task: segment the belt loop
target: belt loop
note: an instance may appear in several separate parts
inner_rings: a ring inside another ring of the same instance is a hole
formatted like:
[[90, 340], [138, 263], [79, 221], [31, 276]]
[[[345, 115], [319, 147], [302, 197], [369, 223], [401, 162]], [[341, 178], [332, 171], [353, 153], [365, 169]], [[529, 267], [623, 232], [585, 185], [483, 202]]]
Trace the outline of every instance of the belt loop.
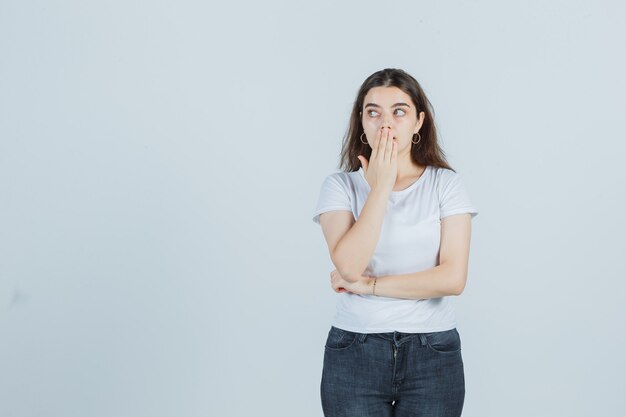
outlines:
[[424, 333], [420, 333], [419, 336], [422, 346], [426, 346], [427, 342], [427, 339], [425, 334]]
[[362, 343], [364, 342], [367, 336], [367, 334], [366, 333], [363, 333], [359, 334], [359, 342]]

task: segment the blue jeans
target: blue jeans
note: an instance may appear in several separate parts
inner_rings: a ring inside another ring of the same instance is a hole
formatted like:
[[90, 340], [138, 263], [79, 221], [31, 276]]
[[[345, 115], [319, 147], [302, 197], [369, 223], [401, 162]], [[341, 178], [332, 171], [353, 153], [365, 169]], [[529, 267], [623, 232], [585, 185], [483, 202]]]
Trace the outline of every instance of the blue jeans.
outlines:
[[365, 417], [369, 416], [384, 417], [394, 416], [399, 417], [417, 416], [424, 417], [457, 417], [461, 415], [465, 396], [465, 385], [460, 336], [456, 328], [444, 331], [427, 333], [404, 333], [400, 332], [378, 333], [356, 333], [331, 326], [326, 340], [322, 375], [320, 388], [322, 408], [325, 417]]

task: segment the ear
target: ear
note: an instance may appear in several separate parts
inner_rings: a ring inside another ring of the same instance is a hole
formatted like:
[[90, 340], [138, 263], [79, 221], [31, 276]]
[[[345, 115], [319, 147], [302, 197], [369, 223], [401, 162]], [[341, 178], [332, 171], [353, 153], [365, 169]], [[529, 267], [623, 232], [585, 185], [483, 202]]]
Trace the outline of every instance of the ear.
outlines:
[[425, 113], [426, 112], [422, 111], [419, 113], [419, 117], [418, 122], [415, 128], [414, 134], [417, 134], [423, 123], [425, 119]]

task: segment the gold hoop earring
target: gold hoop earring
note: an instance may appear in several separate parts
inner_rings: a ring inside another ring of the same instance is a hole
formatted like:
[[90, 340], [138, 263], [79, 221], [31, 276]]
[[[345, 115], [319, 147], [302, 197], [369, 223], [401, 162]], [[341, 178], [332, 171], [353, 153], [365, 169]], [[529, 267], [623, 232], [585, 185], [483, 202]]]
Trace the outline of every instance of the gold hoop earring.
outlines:
[[361, 143], [366, 144], [368, 144], [367, 140], [366, 142], [363, 142], [362, 137], [365, 133], [364, 131], [360, 136], [360, 139]]
[[[411, 142], [416, 145], [421, 141], [421, 136], [418, 131], [417, 136], [418, 134], [419, 138], [417, 142], [413, 142], [413, 140], [412, 138]], [[414, 133], [413, 137], [416, 135]]]

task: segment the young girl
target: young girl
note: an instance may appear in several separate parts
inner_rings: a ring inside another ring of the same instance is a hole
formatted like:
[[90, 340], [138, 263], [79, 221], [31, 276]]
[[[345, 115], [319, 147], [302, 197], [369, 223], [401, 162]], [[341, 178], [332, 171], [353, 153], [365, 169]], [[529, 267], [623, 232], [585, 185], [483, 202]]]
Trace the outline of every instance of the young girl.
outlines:
[[384, 69], [369, 76], [361, 86], [355, 101], [341, 156], [342, 171], [329, 174], [323, 182], [313, 219], [321, 226], [335, 270], [331, 272], [331, 286], [339, 295], [334, 318], [326, 340], [320, 394], [325, 417], [344, 416], [423, 416], [461, 416], [465, 393], [465, 386], [460, 336], [456, 328], [455, 312], [449, 296], [459, 296], [465, 287], [470, 249], [471, 221], [477, 214], [459, 174], [449, 166], [438, 143], [432, 108], [419, 83], [410, 75], [399, 69]]

